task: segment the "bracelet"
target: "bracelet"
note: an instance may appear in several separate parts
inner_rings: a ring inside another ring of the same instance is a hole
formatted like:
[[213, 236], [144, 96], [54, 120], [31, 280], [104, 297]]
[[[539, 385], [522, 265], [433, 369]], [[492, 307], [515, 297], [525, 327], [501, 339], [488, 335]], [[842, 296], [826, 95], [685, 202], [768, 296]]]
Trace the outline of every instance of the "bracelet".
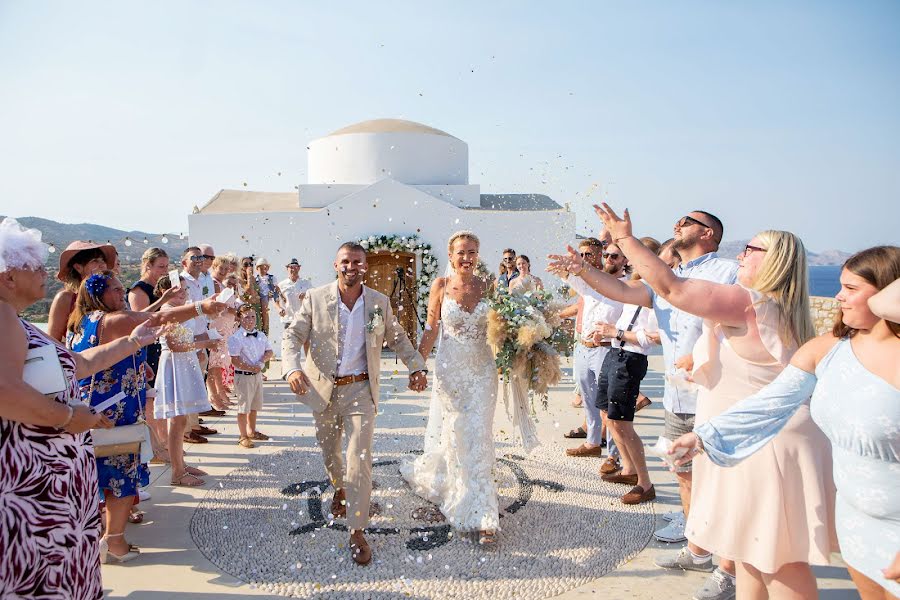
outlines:
[[66, 419], [57, 429], [65, 429], [72, 421], [74, 417], [74, 409], [72, 406], [66, 405], [66, 407], [68, 410], [68, 414]]
[[194, 302], [194, 307], [196, 311], [198, 316], [203, 316], [203, 314], [202, 307], [200, 302]]
[[617, 243], [621, 240], [633, 237], [633, 235], [626, 235], [628, 236], [624, 236], [617, 238], [614, 239], [614, 242]]
[[126, 338], [131, 342], [135, 344], [137, 350], [140, 350], [142, 347], [142, 345], [138, 339], [130, 337]]

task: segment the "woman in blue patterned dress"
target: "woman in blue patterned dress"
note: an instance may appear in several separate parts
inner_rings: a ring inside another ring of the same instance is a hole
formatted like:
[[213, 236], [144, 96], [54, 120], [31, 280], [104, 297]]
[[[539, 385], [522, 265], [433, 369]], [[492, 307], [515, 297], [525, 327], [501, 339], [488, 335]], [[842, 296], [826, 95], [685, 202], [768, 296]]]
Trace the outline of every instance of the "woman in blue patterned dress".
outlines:
[[[68, 324], [68, 346], [77, 352], [126, 336], [138, 324], [150, 318], [148, 313], [125, 310], [125, 288], [110, 270], [87, 278], [79, 290], [76, 305]], [[126, 542], [124, 535], [128, 516], [139, 486], [149, 485], [149, 469], [136, 453], [96, 458], [100, 489], [106, 500], [106, 534], [100, 545], [102, 562], [125, 562], [137, 557], [140, 551]], [[94, 406], [122, 392], [125, 398], [103, 412], [117, 427], [143, 422], [146, 397], [146, 351], [142, 348], [104, 371], [80, 380], [82, 400]], [[160, 314], [157, 319], [166, 322], [183, 322], [204, 312], [214, 315], [224, 306], [210, 299], [198, 304], [190, 305]]]
[[842, 555], [863, 600], [885, 600], [900, 595], [900, 473], [900, 338], [900, 323], [882, 318], [872, 312], [867, 301], [879, 291], [900, 278], [900, 246], [880, 246], [860, 252], [847, 260], [841, 274], [841, 291], [836, 295], [842, 309], [832, 333], [813, 339], [798, 350], [790, 364], [771, 384], [675, 441], [672, 451], [687, 449], [687, 454], [677, 462], [685, 462], [704, 450], [712, 461], [721, 466], [733, 466], [768, 444], [801, 406], [809, 404], [812, 417], [831, 442], [836, 498], [835, 522]]

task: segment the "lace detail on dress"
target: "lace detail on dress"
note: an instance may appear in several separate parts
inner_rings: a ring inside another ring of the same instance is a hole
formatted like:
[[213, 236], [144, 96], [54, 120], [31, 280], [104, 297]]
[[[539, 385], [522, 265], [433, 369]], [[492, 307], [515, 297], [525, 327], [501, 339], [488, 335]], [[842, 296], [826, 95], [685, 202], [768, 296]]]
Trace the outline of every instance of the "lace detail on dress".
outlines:
[[445, 296], [441, 311], [441, 333], [436, 357], [435, 380], [423, 455], [402, 465], [401, 472], [416, 494], [437, 504], [451, 525], [460, 531], [499, 530], [499, 503], [494, 478], [495, 453], [493, 435], [493, 419], [497, 397], [497, 375], [493, 354], [486, 340], [488, 304], [482, 300], [470, 314], [453, 299]]

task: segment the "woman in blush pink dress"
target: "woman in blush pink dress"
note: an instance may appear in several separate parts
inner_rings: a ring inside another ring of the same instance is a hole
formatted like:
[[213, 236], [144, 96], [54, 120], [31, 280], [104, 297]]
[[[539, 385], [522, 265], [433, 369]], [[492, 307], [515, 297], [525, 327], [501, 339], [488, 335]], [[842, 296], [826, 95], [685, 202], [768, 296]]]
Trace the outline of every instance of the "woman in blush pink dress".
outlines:
[[220, 410], [232, 405], [227, 395], [224, 385], [224, 370], [231, 365], [231, 358], [228, 353], [227, 340], [238, 329], [237, 309], [242, 303], [238, 297], [239, 293], [239, 287], [236, 275], [232, 273], [225, 276], [222, 281], [216, 280], [217, 292], [230, 288], [235, 294], [226, 302], [228, 308], [211, 322], [211, 326], [222, 338], [210, 349], [207, 382], [216, 381], [212, 386], [215, 395], [210, 394], [210, 400], [214, 407]]

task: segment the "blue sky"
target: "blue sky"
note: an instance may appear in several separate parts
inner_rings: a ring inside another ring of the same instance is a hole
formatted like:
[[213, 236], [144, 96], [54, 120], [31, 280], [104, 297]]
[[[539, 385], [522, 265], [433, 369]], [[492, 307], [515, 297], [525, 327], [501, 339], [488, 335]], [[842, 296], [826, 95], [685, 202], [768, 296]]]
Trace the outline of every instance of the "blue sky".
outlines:
[[581, 228], [595, 225], [587, 205], [601, 198], [631, 208], [638, 232], [667, 238], [673, 221], [692, 208], [705, 208], [724, 219], [727, 239], [744, 238], [763, 228], [789, 229], [801, 235], [809, 248], [854, 250], [878, 243], [900, 243], [900, 67], [900, 3], [894, 2], [422, 2], [42, 2], [0, 0], [0, 214], [95, 222], [125, 229], [178, 232], [186, 230], [188, 213], [224, 187], [286, 192], [306, 180], [306, 142], [353, 122], [380, 117], [406, 118], [443, 129], [469, 143], [471, 183], [481, 183], [483, 192], [540, 192], [578, 208]]

